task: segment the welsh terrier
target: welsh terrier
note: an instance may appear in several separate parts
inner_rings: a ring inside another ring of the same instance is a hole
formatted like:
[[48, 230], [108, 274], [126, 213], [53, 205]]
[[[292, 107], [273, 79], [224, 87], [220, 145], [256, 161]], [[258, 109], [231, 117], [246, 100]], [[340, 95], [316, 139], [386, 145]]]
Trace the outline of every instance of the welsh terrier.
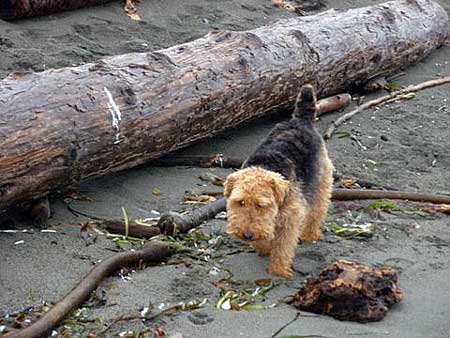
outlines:
[[303, 85], [297, 98], [292, 118], [288, 121], [277, 124], [252, 155], [245, 161], [240, 170], [229, 175], [224, 184], [224, 195], [227, 200], [228, 224], [227, 233], [238, 239], [250, 242], [260, 256], [270, 256], [267, 272], [287, 278], [292, 277], [292, 264], [298, 239], [305, 240], [318, 240], [321, 236], [321, 226], [329, 207], [333, 180], [332, 176], [333, 166], [329, 158], [323, 139], [315, 127], [316, 113], [316, 96], [312, 85]]

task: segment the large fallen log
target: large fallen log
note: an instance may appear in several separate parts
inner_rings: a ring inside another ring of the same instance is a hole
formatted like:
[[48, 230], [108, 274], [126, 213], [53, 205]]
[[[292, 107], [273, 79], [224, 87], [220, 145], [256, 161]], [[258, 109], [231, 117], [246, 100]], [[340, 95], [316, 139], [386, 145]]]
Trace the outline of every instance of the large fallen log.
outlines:
[[449, 31], [448, 15], [443, 8], [431, 0], [399, 0], [342, 13], [330, 11], [314, 16], [294, 18], [246, 32], [214, 31], [203, 38], [156, 52], [124, 55], [106, 58], [96, 63], [36, 73], [15, 73], [0, 82], [0, 211], [20, 202], [46, 195], [50, 191], [78, 183], [83, 179], [107, 174], [139, 165], [170, 151], [181, 148], [249, 120], [292, 105], [300, 86], [306, 82], [312, 83], [321, 97], [344, 91], [347, 87], [360, 85], [372, 78], [393, 72], [424, 57], [443, 42]]
[[9, 20], [41, 15], [45, 15], [57, 12], [77, 9], [95, 5], [101, 5], [111, 0], [0, 0], [0, 19]]

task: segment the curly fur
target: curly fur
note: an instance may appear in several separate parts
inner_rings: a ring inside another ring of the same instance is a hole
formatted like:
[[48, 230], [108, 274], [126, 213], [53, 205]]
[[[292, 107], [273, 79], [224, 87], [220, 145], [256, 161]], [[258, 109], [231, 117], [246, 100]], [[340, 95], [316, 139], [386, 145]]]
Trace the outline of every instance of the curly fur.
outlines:
[[265, 139], [243, 165], [242, 169], [228, 176], [224, 186], [224, 195], [227, 200], [228, 222], [227, 233], [238, 239], [250, 241], [260, 255], [270, 255], [268, 272], [289, 278], [292, 274], [291, 266], [298, 239], [307, 240], [316, 240], [321, 238], [321, 227], [330, 203], [333, 167], [329, 158], [322, 138], [315, 127], [315, 105], [316, 99], [312, 86], [302, 86], [294, 111], [293, 117], [288, 121], [277, 124]]

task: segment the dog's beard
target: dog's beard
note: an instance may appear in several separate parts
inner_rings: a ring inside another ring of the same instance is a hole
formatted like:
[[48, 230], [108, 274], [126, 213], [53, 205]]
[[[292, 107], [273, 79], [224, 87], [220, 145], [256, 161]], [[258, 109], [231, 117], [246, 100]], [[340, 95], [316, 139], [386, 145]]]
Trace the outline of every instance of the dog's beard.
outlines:
[[[227, 234], [236, 239], [242, 241], [250, 243], [251, 242], [264, 240], [272, 240], [274, 237], [274, 225], [272, 225], [261, 227], [253, 227], [249, 228], [249, 227], [236, 226], [228, 224], [226, 231]], [[251, 240], [248, 240], [243, 237], [244, 230], [248, 230], [252, 232], [254, 236]]]

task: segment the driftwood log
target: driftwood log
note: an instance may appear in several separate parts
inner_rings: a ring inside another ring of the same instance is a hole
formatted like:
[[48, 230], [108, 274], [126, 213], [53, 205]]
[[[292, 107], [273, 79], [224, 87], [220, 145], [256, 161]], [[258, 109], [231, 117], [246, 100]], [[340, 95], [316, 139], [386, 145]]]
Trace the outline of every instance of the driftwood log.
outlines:
[[72, 10], [95, 5], [101, 5], [112, 0], [0, 0], [0, 18], [6, 20], [18, 19], [21, 18], [34, 16], [45, 15], [57, 12]]
[[345, 91], [347, 87], [361, 85], [372, 78], [397, 71], [400, 67], [417, 62], [443, 43], [449, 31], [448, 16], [444, 9], [433, 0], [399, 0], [340, 13], [332, 10], [318, 15], [290, 19], [246, 32], [218, 31], [194, 41], [155, 52], [123, 55], [106, 58], [95, 63], [36, 73], [14, 73], [0, 82], [0, 210], [28, 200], [45, 196], [50, 191], [78, 184], [81, 179], [99, 176], [133, 167], [255, 118], [292, 105], [300, 86], [306, 82], [312, 83], [321, 97]]
[[379, 321], [385, 316], [389, 308], [403, 299], [403, 294], [397, 283], [397, 272], [391, 268], [371, 268], [361, 264], [343, 260], [339, 260], [323, 269], [317, 277], [310, 278], [303, 289], [294, 296], [294, 305], [301, 310], [322, 314], [326, 314], [341, 320], [364, 322]]

